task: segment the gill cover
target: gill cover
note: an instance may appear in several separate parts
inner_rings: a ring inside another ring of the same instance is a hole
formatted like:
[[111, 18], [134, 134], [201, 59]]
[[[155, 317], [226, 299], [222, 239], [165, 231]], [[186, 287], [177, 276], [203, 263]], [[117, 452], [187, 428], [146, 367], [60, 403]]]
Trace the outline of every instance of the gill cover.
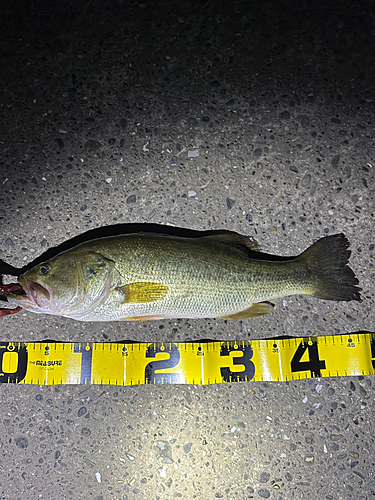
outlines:
[[85, 315], [91, 312], [103, 302], [105, 301], [110, 291], [113, 273], [116, 264], [111, 260], [96, 252], [89, 252], [79, 259], [78, 264], [80, 275], [80, 281], [82, 285], [83, 297], [81, 293], [81, 301], [78, 307], [74, 308], [69, 315], [75, 317]]

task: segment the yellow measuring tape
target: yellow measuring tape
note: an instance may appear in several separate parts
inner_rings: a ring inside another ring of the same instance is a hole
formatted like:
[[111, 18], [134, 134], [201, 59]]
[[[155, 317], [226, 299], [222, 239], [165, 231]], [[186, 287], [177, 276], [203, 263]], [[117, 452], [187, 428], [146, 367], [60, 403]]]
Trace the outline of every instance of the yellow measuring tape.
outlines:
[[148, 384], [212, 384], [230, 382], [271, 381], [287, 381], [318, 377], [354, 376], [375, 374], [375, 333], [358, 333], [333, 336], [243, 341], [217, 341], [166, 343], [68, 343], [62, 342], [0, 343], [0, 383], [12, 383], [42, 385], [69, 384], [101, 384], [126, 386]]

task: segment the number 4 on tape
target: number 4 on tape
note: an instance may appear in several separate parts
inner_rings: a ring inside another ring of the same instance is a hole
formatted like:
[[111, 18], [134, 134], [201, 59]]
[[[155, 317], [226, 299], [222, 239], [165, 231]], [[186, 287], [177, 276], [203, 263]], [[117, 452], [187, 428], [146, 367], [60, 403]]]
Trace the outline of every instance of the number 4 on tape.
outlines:
[[[326, 369], [326, 364], [324, 360], [320, 360], [319, 357], [318, 345], [316, 341], [310, 340], [306, 341], [301, 341], [292, 359], [291, 364], [291, 371], [294, 373], [304, 371], [311, 371], [311, 377], [321, 377], [321, 370]], [[303, 360], [306, 354], [308, 355], [308, 360]]]

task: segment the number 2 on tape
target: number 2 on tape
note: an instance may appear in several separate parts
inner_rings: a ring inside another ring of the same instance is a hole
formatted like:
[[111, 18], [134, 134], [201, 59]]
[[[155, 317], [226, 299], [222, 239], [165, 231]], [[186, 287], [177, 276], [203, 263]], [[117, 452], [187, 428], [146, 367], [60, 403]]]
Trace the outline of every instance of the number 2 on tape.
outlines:
[[169, 383], [178, 383], [180, 379], [180, 373], [170, 373], [156, 372], [156, 370], [160, 370], [173, 368], [177, 366], [180, 360], [180, 353], [178, 348], [175, 344], [165, 345], [157, 345], [155, 344], [148, 347], [146, 353], [146, 358], [155, 358], [157, 353], [166, 353], [169, 355], [169, 359], [160, 360], [156, 360], [149, 363], [148, 364], [145, 369], [145, 380], [148, 384], [152, 383], [156, 384]]
[[[301, 341], [291, 361], [291, 370], [293, 373], [303, 371], [311, 371], [311, 377], [321, 377], [321, 370], [326, 368], [326, 364], [324, 360], [320, 360], [319, 356], [318, 347], [317, 341], [309, 339]], [[304, 355], [307, 349], [309, 359], [305, 361], [300, 361]]]

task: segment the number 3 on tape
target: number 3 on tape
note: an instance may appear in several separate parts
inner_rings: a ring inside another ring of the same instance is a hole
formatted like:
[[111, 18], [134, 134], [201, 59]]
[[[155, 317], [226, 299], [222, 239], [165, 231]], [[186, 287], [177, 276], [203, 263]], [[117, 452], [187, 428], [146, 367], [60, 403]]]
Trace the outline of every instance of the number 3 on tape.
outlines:
[[[291, 370], [294, 374], [296, 372], [307, 371], [311, 371], [311, 377], [321, 377], [321, 370], [326, 369], [326, 364], [324, 360], [320, 360], [317, 341], [310, 339], [308, 340], [302, 340], [299, 345], [291, 361]], [[307, 353], [308, 360], [302, 360], [302, 358], [306, 356]]]
[[251, 345], [246, 345], [242, 347], [236, 344], [232, 345], [228, 343], [229, 345], [222, 344], [220, 352], [220, 356], [228, 356], [232, 352], [241, 352], [243, 353], [242, 357], [235, 357], [232, 359], [233, 365], [240, 365], [242, 369], [244, 365], [244, 371], [240, 372], [233, 371], [228, 367], [221, 367], [220, 371], [224, 381], [226, 382], [235, 381], [249, 381], [254, 378], [255, 372], [255, 366], [251, 359], [253, 356], [253, 350]]

